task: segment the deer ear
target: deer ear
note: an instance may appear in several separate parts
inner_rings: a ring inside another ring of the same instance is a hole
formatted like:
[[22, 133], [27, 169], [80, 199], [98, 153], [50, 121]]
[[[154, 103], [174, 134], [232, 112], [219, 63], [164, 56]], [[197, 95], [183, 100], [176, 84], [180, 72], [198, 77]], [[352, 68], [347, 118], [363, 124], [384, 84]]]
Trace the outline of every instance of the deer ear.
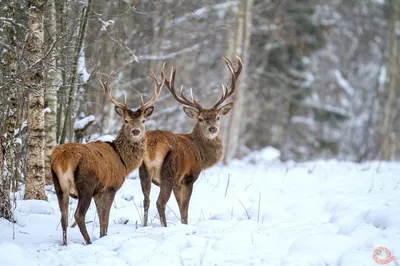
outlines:
[[218, 110], [219, 114], [221, 115], [225, 115], [232, 109], [233, 105], [232, 101], [231, 103], [229, 103], [223, 106], [219, 109]]
[[198, 118], [198, 111], [196, 109], [184, 106], [183, 105], [183, 109], [186, 114], [189, 118], [196, 119]]
[[115, 110], [117, 114], [121, 117], [125, 117], [125, 110], [123, 108], [116, 106], [115, 105]]
[[143, 113], [143, 116], [146, 118], [152, 115], [153, 111], [154, 111], [154, 107], [153, 106], [149, 106], [151, 107], [146, 108]]

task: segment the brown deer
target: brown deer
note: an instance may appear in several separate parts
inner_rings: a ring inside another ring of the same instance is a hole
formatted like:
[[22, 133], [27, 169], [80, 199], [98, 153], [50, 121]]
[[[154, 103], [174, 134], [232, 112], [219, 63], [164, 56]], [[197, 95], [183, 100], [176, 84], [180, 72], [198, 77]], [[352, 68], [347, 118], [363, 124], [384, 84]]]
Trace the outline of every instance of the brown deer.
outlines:
[[187, 225], [189, 203], [194, 183], [198, 178], [202, 170], [212, 167], [222, 159], [224, 151], [223, 143], [221, 139], [220, 128], [220, 116], [225, 115], [231, 110], [233, 103], [229, 103], [221, 107], [219, 107], [224, 101], [234, 93], [237, 81], [242, 69], [242, 60], [235, 54], [238, 61], [238, 67], [236, 71], [231, 61], [224, 56], [224, 60], [231, 74], [231, 86], [230, 91], [226, 85], [222, 84], [222, 95], [211, 109], [203, 108], [194, 98], [192, 92], [192, 100], [190, 101], [183, 95], [181, 86], [180, 96], [177, 95], [174, 85], [175, 73], [175, 69], [172, 68], [169, 81], [165, 77], [164, 68], [161, 73], [167, 87], [175, 99], [180, 103], [184, 105], [183, 109], [187, 116], [197, 121], [191, 133], [187, 134], [175, 134], [169, 131], [155, 130], [146, 132], [147, 140], [147, 151], [142, 164], [139, 169], [139, 173], [142, 189], [144, 196], [144, 226], [147, 226], [148, 216], [148, 211], [150, 202], [149, 197], [152, 183], [160, 187], [160, 193], [156, 203], [160, 219], [162, 226], [167, 226], [165, 214], [165, 208], [173, 190], [173, 192], [179, 207], [182, 223]]
[[154, 96], [145, 104], [142, 97], [141, 106], [135, 111], [129, 109], [127, 105], [119, 102], [112, 98], [110, 84], [111, 75], [104, 83], [102, 79], [102, 74], [100, 74], [100, 81], [106, 97], [115, 107], [115, 111], [122, 119], [123, 123], [114, 141], [110, 142], [95, 141], [84, 144], [80, 143], [70, 143], [57, 146], [51, 154], [51, 165], [52, 177], [61, 213], [61, 222], [63, 233], [63, 245], [67, 245], [68, 210], [69, 196], [78, 199], [77, 209], [74, 216], [86, 244], [91, 243], [85, 224], [85, 216], [93, 197], [96, 206], [100, 223], [100, 237], [106, 236], [107, 232], [111, 205], [117, 192], [123, 184], [127, 175], [142, 164], [143, 157], [146, 151], [145, 119], [153, 113], [154, 108], [152, 104], [160, 95], [164, 82], [159, 83], [153, 71], [151, 76], [155, 83], [155, 89]]

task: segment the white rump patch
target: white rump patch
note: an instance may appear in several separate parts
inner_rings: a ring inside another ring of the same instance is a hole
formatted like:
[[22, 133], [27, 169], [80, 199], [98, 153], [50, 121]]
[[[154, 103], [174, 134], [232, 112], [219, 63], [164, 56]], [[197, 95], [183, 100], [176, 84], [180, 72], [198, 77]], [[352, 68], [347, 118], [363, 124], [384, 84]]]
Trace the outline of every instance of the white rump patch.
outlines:
[[57, 173], [58, 179], [59, 177], [60, 186], [63, 192], [65, 192], [71, 195], [78, 196], [74, 180], [73, 172], [73, 168], [69, 166], [66, 172], [63, 172], [61, 168], [58, 169]]

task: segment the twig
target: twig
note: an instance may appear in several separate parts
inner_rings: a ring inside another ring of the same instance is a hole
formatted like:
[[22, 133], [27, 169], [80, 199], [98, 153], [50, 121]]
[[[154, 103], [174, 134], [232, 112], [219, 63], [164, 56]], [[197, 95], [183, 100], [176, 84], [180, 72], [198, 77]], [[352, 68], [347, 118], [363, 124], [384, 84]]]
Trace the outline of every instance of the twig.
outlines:
[[250, 216], [247, 210], [242, 202], [238, 199], [237, 199], [243, 207], [246, 213], [249, 220], [250, 220]]
[[180, 219], [179, 215], [178, 217], [177, 215], [167, 204], [167, 208], [176, 216], [179, 221]]
[[24, 25], [16, 22], [15, 21], [14, 19], [4, 17], [0, 17], [0, 20], [3, 21], [7, 21], [7, 22], [20, 27], [24, 29], [27, 29]]
[[288, 166], [285, 170], [285, 172], [282, 178], [281, 187], [280, 191], [282, 195], [283, 193], [284, 195], [284, 191], [283, 189], [285, 178], [289, 170], [289, 168]]
[[94, 216], [92, 230], [92, 236], [94, 234], [94, 230], [96, 218], [97, 211], [95, 211]]
[[226, 186], [225, 197], [226, 199], [227, 194], [230, 181], [230, 172], [228, 175], [227, 185]]
[[24, 74], [30, 70], [37, 66], [45, 60], [50, 54], [55, 47], [58, 42], [68, 35], [66, 33], [59, 38], [53, 42], [51, 46], [42, 58], [37, 61], [30, 66], [29, 66], [24, 70], [16, 74], [12, 79], [0, 86], [0, 90], [14, 82], [15, 79]]
[[138, 62], [138, 58], [133, 52], [126, 44], [121, 44], [123, 43], [117, 40], [113, 37], [111, 36], [106, 27], [104, 27], [103, 22], [104, 22], [100, 17], [98, 13], [93, 10], [92, 11], [96, 16], [98, 20], [102, 25], [102, 28], [107, 35], [110, 39], [111, 40], [115, 43], [122, 48], [127, 50], [132, 58], [133, 59], [129, 62], [131, 63], [134, 61]]
[[205, 218], [205, 216], [202, 208], [201, 211], [201, 212], [203, 216], [203, 220], [207, 220]]
[[143, 219], [136, 204], [134, 200], [132, 201], [136, 209], [142, 224], [143, 224]]
[[259, 200], [258, 209], [258, 213], [257, 222], [259, 222], [260, 213], [260, 209], [261, 197], [261, 192], [259, 192]]
[[374, 186], [374, 182], [375, 172], [373, 172], [371, 186], [367, 193], [370, 193], [372, 190]]

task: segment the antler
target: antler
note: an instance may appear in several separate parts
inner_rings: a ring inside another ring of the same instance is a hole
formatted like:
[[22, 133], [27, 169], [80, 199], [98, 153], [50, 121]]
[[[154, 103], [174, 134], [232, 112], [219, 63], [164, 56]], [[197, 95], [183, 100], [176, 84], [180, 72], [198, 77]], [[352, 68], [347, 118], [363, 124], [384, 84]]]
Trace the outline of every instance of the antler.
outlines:
[[227, 57], [223, 57], [224, 60], [231, 74], [231, 80], [232, 78], [231, 85], [231, 89], [229, 90], [226, 84], [222, 84], [222, 94], [221, 98], [217, 101], [213, 107], [213, 109], [217, 109], [219, 105], [223, 102], [234, 93], [236, 85], [236, 82], [242, 70], [242, 61], [240, 57], [238, 55], [234, 54], [238, 62], [238, 66], [236, 70], [235, 69], [232, 62]]
[[115, 74], [115, 72], [112, 72], [109, 76], [109, 78], [104, 82], [102, 81], [102, 77], [103, 73], [100, 73], [100, 82], [102, 86], [106, 97], [110, 102], [116, 106], [121, 108], [128, 109], [128, 107], [124, 104], [119, 102], [112, 98], [111, 94], [112, 88], [109, 88], [110, 81], [111, 79]]
[[175, 75], [176, 70], [173, 66], [171, 69], [170, 80], [167, 80], [165, 76], [164, 68], [163, 68], [161, 73], [162, 77], [165, 81], [165, 83], [167, 87], [173, 96], [178, 102], [183, 104], [187, 106], [193, 107], [199, 110], [200, 110], [204, 109], [202, 107], [194, 98], [192, 90], [191, 91], [191, 96], [192, 100], [191, 101], [186, 98], [183, 94], [183, 86], [181, 86], [180, 93], [180, 95], [178, 96], [175, 89], [174, 85]]
[[[143, 95], [141, 95], [141, 105], [140, 109], [143, 110], [144, 110], [152, 104], [159, 96], [162, 90], [163, 86], [165, 82], [164, 76], [162, 74], [162, 81], [163, 82], [159, 83], [157, 78], [153, 71], [151, 69], [151, 72], [150, 77], [154, 80], [155, 84], [154, 93], [153, 97], [148, 101], [145, 104], [143, 100]], [[163, 73], [164, 69], [165, 62], [162, 67], [162, 71]]]

